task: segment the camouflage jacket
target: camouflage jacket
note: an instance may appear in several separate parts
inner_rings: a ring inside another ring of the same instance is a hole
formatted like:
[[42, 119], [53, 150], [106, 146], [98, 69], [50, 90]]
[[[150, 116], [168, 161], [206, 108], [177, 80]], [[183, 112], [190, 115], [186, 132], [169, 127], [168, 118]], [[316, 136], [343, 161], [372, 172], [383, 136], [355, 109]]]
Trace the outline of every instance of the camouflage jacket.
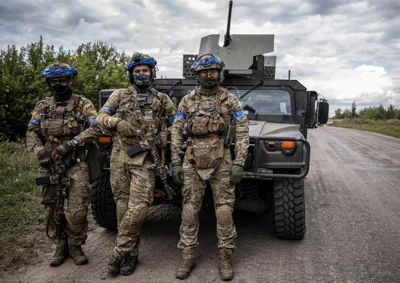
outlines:
[[32, 113], [32, 117], [28, 125], [26, 136], [28, 150], [32, 151], [36, 154], [39, 150], [44, 149], [50, 153], [60, 144], [64, 141], [75, 138], [79, 141], [80, 145], [90, 142], [99, 135], [99, 130], [93, 127], [87, 128], [94, 123], [97, 112], [91, 101], [81, 95], [72, 94], [70, 100], [63, 102], [55, 102], [54, 97], [50, 97], [37, 103], [35, 108]]
[[[126, 89], [119, 89], [114, 91], [100, 110], [96, 120], [100, 127], [107, 129], [114, 130], [117, 128], [117, 124], [122, 120], [129, 122], [135, 129], [137, 133], [145, 131], [145, 135], [155, 140], [158, 147], [165, 147], [167, 140], [168, 130], [167, 123], [172, 124], [175, 117], [175, 111], [174, 106], [170, 98], [165, 94], [159, 92], [152, 88], [145, 92], [139, 94], [135, 88], [132, 86]], [[142, 165], [148, 152], [145, 143], [139, 135], [135, 136], [127, 137], [117, 133], [119, 143], [121, 148], [120, 159], [121, 162], [135, 165]], [[140, 144], [146, 151], [133, 157], [129, 157], [126, 151], [136, 144]]]
[[[204, 147], [204, 149], [199, 148], [197, 156], [194, 153], [194, 160], [200, 155], [211, 158], [223, 158], [217, 154], [213, 155], [210, 149], [216, 141], [221, 145], [221, 139], [223, 143], [224, 136], [218, 133], [218, 127], [214, 124], [222, 124], [225, 132], [228, 125], [233, 125], [235, 129], [235, 133], [234, 137], [235, 143], [235, 159], [233, 163], [239, 165], [243, 166], [246, 160], [249, 143], [249, 130], [247, 117], [244, 115], [241, 104], [237, 97], [229, 92], [224, 88], [220, 87], [215, 95], [202, 95], [195, 90], [188, 95], [184, 96], [178, 107], [176, 118], [173, 124], [171, 138], [172, 163], [181, 163], [180, 153], [184, 140], [184, 132], [189, 132], [189, 138], [193, 146]], [[212, 117], [215, 110], [218, 112], [213, 121], [203, 118], [209, 115]], [[211, 160], [204, 163], [204, 169], [212, 164]], [[195, 113], [198, 121], [196, 126], [196, 120], [191, 121]], [[186, 150], [186, 158], [188, 153]]]

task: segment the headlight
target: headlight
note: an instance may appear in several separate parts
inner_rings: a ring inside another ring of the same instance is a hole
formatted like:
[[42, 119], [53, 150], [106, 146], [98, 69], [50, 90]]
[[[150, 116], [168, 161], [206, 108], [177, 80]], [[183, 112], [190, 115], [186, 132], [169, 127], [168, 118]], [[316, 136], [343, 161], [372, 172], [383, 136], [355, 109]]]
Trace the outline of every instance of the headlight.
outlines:
[[281, 148], [283, 153], [287, 155], [293, 154], [295, 150], [296, 146], [296, 143], [293, 141], [282, 141], [281, 144]]
[[267, 139], [264, 143], [265, 146], [268, 151], [275, 151], [278, 147], [278, 142], [274, 141], [267, 141]]

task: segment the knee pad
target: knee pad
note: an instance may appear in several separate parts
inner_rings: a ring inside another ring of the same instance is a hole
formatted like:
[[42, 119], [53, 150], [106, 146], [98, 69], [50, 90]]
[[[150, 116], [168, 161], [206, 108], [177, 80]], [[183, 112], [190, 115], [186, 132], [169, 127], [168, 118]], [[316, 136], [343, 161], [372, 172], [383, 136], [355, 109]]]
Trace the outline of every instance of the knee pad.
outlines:
[[148, 214], [149, 209], [149, 205], [145, 202], [141, 202], [136, 204], [135, 204], [133, 209], [132, 222], [137, 225], [143, 223], [146, 218]]
[[231, 207], [226, 205], [221, 205], [223, 206], [219, 206], [216, 210], [217, 223], [221, 225], [226, 226], [230, 225], [233, 223], [232, 214], [232, 209]]
[[189, 204], [185, 205], [184, 204], [182, 211], [182, 222], [186, 225], [191, 225], [195, 224], [195, 212], [193, 206]]

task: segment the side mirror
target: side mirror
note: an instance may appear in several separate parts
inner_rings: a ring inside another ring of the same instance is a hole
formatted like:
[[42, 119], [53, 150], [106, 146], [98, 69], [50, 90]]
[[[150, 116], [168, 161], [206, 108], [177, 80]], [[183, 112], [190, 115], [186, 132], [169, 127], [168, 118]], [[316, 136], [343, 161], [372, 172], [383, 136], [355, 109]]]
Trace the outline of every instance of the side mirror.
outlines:
[[318, 123], [321, 124], [326, 124], [328, 120], [329, 112], [329, 103], [325, 100], [321, 100], [323, 101], [318, 101]]

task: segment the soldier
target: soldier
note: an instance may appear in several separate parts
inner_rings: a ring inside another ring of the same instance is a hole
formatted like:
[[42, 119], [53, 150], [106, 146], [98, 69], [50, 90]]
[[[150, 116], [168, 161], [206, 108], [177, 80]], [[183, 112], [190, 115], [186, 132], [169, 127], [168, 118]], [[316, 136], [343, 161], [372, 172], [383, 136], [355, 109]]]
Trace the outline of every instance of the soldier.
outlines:
[[[216, 213], [219, 256], [219, 275], [222, 280], [231, 280], [233, 276], [233, 270], [230, 262], [232, 253], [235, 248], [236, 229], [232, 217], [235, 199], [235, 184], [240, 182], [244, 173], [243, 167], [247, 153], [249, 141], [248, 130], [248, 122], [238, 98], [220, 86], [223, 79], [224, 64], [218, 57], [208, 54], [200, 57], [193, 63], [192, 68], [196, 74], [198, 81], [198, 86], [180, 102], [171, 133], [172, 171], [174, 182], [179, 185], [183, 185], [183, 198], [182, 221], [180, 228], [180, 240], [177, 247], [182, 250], [182, 262], [176, 271], [176, 279], [186, 279], [195, 265], [195, 248], [198, 244], [199, 217], [207, 181], [211, 185]], [[184, 139], [184, 132], [188, 135], [186, 151], [182, 164], [180, 153]], [[230, 146], [233, 137], [235, 141], [235, 158], [232, 162]]]
[[[47, 66], [41, 73], [44, 77], [53, 96], [37, 103], [28, 126], [26, 136], [28, 149], [36, 154], [40, 167], [40, 176], [49, 176], [53, 167], [53, 160], [51, 154], [54, 150], [54, 157], [65, 156], [62, 160], [66, 167], [66, 175], [70, 179], [67, 200], [64, 206], [64, 210], [66, 221], [66, 226], [60, 233], [60, 237], [55, 240], [56, 250], [50, 262], [50, 266], [60, 266], [68, 256], [72, 257], [76, 265], [86, 264], [88, 260], [81, 247], [87, 238], [87, 215], [90, 196], [89, 176], [85, 149], [81, 146], [92, 141], [91, 134], [84, 134], [83, 130], [94, 123], [97, 112], [91, 101], [82, 96], [73, 93], [71, 87], [72, 83], [78, 72], [74, 66], [59, 62], [54, 62]], [[53, 186], [43, 185], [42, 195], [44, 200], [53, 200], [55, 194]], [[46, 205], [48, 224], [53, 221], [54, 207]]]
[[107, 267], [107, 271], [111, 276], [133, 274], [138, 261], [139, 245], [139, 240], [142, 224], [147, 216], [149, 208], [153, 200], [153, 191], [155, 183], [155, 164], [160, 160], [155, 160], [149, 152], [154, 144], [160, 151], [165, 147], [167, 136], [167, 122], [172, 123], [175, 116], [175, 111], [171, 99], [165, 94], [156, 91], [150, 86], [156, 75], [156, 63], [155, 59], [146, 54], [134, 53], [126, 68], [130, 84], [127, 89], [120, 89], [113, 92], [100, 111], [96, 121], [102, 127], [116, 130], [120, 148], [115, 147], [115, 151], [119, 150], [118, 159], [122, 164], [114, 163], [113, 188], [120, 193], [117, 199], [117, 212], [119, 224], [116, 245], [110, 257]]

